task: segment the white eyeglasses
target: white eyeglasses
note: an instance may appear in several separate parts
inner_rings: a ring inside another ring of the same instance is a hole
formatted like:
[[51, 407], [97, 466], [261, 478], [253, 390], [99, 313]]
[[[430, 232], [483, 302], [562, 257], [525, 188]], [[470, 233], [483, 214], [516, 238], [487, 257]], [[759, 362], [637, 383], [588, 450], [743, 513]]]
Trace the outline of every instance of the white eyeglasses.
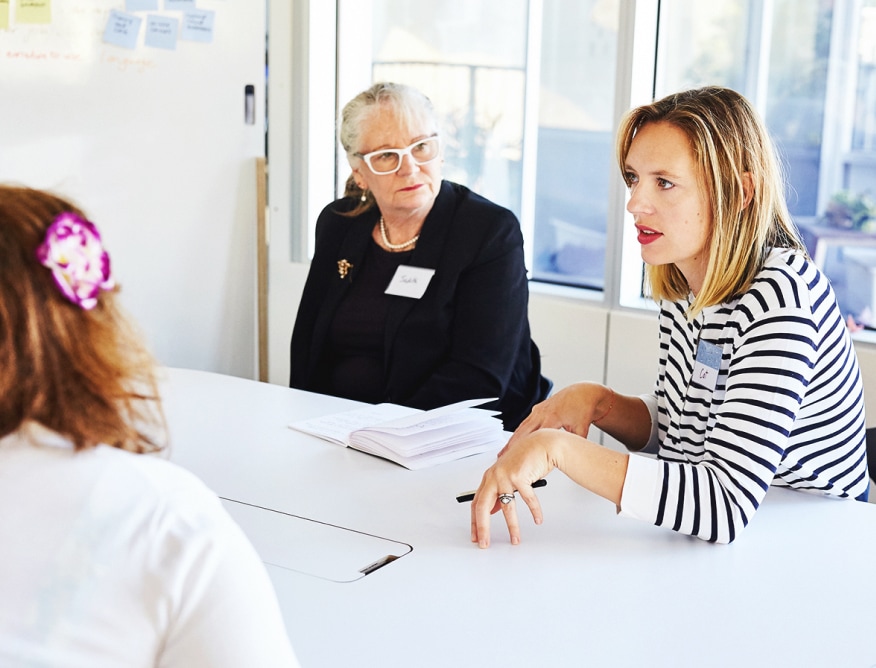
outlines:
[[403, 156], [409, 155], [416, 165], [426, 164], [435, 160], [439, 153], [439, 139], [437, 135], [416, 141], [404, 149], [382, 149], [364, 154], [354, 152], [354, 155], [363, 159], [371, 171], [377, 175], [385, 175], [397, 172], [401, 167]]

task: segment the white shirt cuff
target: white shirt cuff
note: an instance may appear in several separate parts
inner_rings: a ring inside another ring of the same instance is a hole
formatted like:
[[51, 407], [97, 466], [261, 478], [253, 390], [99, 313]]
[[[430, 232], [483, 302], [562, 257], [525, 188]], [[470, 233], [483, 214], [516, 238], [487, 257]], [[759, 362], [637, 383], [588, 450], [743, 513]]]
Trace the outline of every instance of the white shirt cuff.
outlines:
[[656, 454], [658, 450], [659, 443], [658, 438], [658, 429], [659, 425], [657, 415], [657, 398], [652, 394], [644, 394], [639, 396], [647, 408], [651, 418], [651, 430], [648, 442], [640, 452]]
[[631, 454], [628, 459], [628, 464], [620, 503], [619, 516], [631, 517], [653, 523], [656, 518], [656, 511], [659, 501], [662, 461], [651, 457]]

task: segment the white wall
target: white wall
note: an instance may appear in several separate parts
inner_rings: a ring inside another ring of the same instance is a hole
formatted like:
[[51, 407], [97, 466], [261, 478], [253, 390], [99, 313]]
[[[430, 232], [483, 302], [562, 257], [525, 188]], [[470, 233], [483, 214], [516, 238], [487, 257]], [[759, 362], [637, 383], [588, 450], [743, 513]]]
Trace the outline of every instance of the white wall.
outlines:
[[865, 393], [865, 402], [868, 427], [876, 426], [876, 345], [868, 343], [856, 343], [856, 350], [864, 381]]
[[541, 293], [531, 290], [529, 316], [532, 335], [542, 354], [543, 373], [554, 382], [554, 391], [581, 380], [601, 379], [604, 374], [604, 351], [606, 347], [608, 324], [608, 312], [598, 304], [569, 297]]
[[268, 291], [269, 308], [268, 313], [269, 340], [268, 360], [269, 374], [268, 379], [271, 383], [288, 386], [290, 367], [290, 346], [292, 330], [309, 265], [307, 264], [282, 262], [272, 270]]

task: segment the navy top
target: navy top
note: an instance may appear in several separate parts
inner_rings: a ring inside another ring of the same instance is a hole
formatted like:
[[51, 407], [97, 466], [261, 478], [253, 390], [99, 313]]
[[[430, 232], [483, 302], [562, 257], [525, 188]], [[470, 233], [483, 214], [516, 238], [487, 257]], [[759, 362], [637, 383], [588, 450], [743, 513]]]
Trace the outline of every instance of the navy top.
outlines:
[[[381, 213], [375, 208], [355, 217], [341, 215], [359, 203], [357, 198], [344, 198], [327, 205], [317, 220], [315, 251], [297, 313], [291, 344], [290, 386], [301, 389], [350, 395], [348, 389], [362, 373], [361, 369], [345, 378], [337, 366], [338, 329], [347, 327], [355, 309], [360, 321], [356, 326], [362, 334], [361, 316], [373, 318], [370, 337], [382, 328], [382, 376], [379, 397], [373, 386], [368, 390], [370, 399], [429, 409], [466, 399], [498, 397], [505, 429], [515, 429], [535, 403], [546, 398], [552, 384], [540, 374], [540, 353], [531, 338], [528, 320], [528, 286], [520, 227], [514, 214], [460, 185], [445, 181], [424, 223], [414, 250], [389, 256], [407, 256], [404, 264], [436, 270], [421, 298], [383, 295], [387, 283], [370, 283], [372, 234]], [[386, 310], [369, 310], [375, 299], [384, 303]], [[369, 300], [360, 306], [349, 305], [361, 298]], [[344, 335], [348, 346], [356, 332]]]
[[324, 354], [326, 366], [329, 371], [325, 378], [328, 384], [323, 388], [324, 393], [371, 403], [379, 403], [384, 397], [384, 333], [392, 296], [384, 293], [399, 266], [409, 260], [411, 252], [388, 252], [372, 241], [366, 253], [361, 271], [338, 306], [329, 330], [329, 340]]

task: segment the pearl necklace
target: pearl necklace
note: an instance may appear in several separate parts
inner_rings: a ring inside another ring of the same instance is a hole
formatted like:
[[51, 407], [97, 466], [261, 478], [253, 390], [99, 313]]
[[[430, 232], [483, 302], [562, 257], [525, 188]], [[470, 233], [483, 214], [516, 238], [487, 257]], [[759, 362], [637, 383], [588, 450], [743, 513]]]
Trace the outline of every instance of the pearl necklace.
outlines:
[[381, 216], [379, 223], [382, 240], [386, 247], [393, 250], [400, 250], [415, 244], [418, 240], [420, 235], [418, 234], [408, 241], [400, 244], [394, 244], [389, 241], [383, 216]]

